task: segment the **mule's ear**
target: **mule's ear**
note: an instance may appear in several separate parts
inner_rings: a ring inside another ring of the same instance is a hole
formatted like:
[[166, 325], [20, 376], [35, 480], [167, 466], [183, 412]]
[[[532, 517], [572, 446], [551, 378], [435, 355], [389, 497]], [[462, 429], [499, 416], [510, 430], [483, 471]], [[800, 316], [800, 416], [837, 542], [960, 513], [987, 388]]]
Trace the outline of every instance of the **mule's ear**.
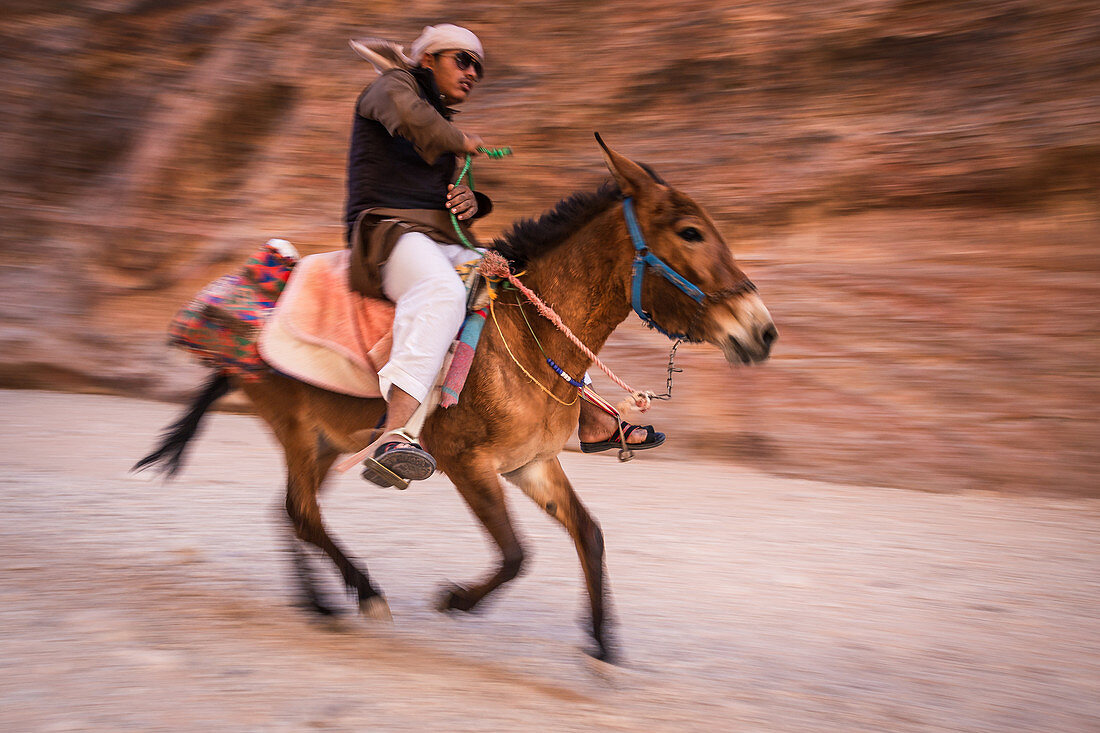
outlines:
[[636, 196], [640, 193], [657, 185], [657, 183], [641, 166], [613, 150], [603, 142], [601, 135], [596, 131], [595, 137], [602, 149], [609, 169], [625, 195], [630, 196]]

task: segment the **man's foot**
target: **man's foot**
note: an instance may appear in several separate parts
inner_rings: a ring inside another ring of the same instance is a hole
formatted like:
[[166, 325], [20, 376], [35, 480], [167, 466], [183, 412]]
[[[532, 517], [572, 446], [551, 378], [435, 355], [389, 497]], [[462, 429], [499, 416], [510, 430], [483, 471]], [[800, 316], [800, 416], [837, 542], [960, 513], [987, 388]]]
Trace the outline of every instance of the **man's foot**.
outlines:
[[[435, 460], [430, 454], [414, 443], [399, 441], [391, 441], [379, 446], [373, 457], [364, 462], [363, 478], [382, 487], [398, 486], [405, 489], [408, 481], [425, 479], [431, 476], [436, 468]], [[394, 476], [404, 480], [405, 486], [394, 481]]]
[[[621, 424], [628, 445], [631, 450], [645, 450], [659, 446], [664, 442], [666, 437], [664, 433], [656, 431], [652, 425], [641, 426], [628, 423], [624, 421]], [[586, 442], [581, 440], [580, 445], [582, 452], [587, 453], [599, 452], [615, 448], [621, 448], [622, 444], [617, 429], [608, 439], [601, 441]]]

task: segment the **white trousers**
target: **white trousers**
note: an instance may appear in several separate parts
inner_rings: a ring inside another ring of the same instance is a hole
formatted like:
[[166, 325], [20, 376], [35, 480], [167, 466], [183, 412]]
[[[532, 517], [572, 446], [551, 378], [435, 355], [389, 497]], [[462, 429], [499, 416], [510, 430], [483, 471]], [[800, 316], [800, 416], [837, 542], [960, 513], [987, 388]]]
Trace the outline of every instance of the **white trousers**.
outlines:
[[474, 259], [476, 255], [460, 245], [441, 244], [421, 233], [406, 233], [399, 238], [388, 260], [382, 267], [382, 288], [385, 296], [396, 304], [392, 348], [389, 360], [378, 373], [382, 394], [388, 398], [391, 386], [396, 386], [421, 402], [426, 398], [437, 377], [450, 345], [457, 335], [466, 314], [466, 288], [453, 267]]

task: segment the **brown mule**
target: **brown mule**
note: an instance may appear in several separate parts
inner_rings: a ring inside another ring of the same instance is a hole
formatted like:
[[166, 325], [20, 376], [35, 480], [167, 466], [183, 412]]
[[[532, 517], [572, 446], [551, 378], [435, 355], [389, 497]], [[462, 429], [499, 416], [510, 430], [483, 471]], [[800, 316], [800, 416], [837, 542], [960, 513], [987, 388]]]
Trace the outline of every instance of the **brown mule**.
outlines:
[[[708, 215], [692, 199], [662, 181], [648, 169], [611, 150], [600, 140], [616, 184], [608, 183], [595, 193], [576, 194], [539, 219], [520, 222], [492, 247], [525, 272], [524, 282], [550, 304], [581, 340], [596, 352], [630, 312], [633, 298], [641, 314], [659, 329], [716, 345], [732, 364], [766, 360], [777, 334], [769, 314]], [[520, 572], [525, 555], [508, 513], [500, 476], [514, 483], [566, 529], [576, 545], [589, 596], [595, 657], [608, 658], [611, 652], [605, 602], [604, 546], [601, 528], [576, 495], [556, 456], [576, 427], [579, 413], [575, 388], [556, 378], [531, 334], [568, 374], [581, 375], [591, 361], [513, 292], [502, 297], [485, 329], [459, 404], [430, 414], [422, 433], [423, 443], [500, 548], [501, 563], [481, 581], [446, 589], [439, 609], [467, 611]], [[384, 401], [342, 396], [272, 372], [259, 381], [239, 383], [284, 448], [287, 467], [286, 508], [298, 539], [318, 546], [333, 560], [347, 585], [357, 593], [364, 614], [388, 618], [388, 606], [364, 570], [351, 561], [325, 530], [317, 498], [322, 484], [338, 455], [357, 451], [372, 440], [386, 406]], [[218, 374], [165, 437], [160, 447], [136, 465], [136, 469], [158, 464], [171, 475], [179, 468], [184, 449], [209, 405], [233, 386], [229, 377]], [[318, 612], [331, 612], [318, 600], [301, 545], [295, 543], [296, 559], [305, 597]], [[686, 289], [654, 264], [635, 265], [646, 254], [653, 255], [691, 284]], [[516, 362], [550, 389], [550, 395], [525, 375]], [[636, 216], [636, 236], [631, 237], [631, 216]]]

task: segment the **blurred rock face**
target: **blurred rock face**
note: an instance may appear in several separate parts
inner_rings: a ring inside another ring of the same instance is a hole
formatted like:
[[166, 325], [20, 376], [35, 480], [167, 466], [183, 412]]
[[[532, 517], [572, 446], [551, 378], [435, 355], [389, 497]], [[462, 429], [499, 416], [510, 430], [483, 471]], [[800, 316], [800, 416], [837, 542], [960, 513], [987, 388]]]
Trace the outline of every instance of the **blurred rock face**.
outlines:
[[[344, 157], [353, 101], [374, 72], [345, 46], [349, 36], [382, 35], [409, 44], [424, 24], [447, 19], [473, 27], [487, 45], [489, 74], [457, 121], [463, 127], [518, 151], [512, 160], [478, 163], [476, 182], [498, 202], [482, 233], [500, 232], [514, 217], [535, 215], [575, 188], [594, 188], [605, 172], [590, 133], [598, 129], [618, 149], [650, 164], [709, 208], [759, 287], [783, 334], [773, 361], [761, 369], [729, 371], [713, 353], [689, 350], [675, 400], [652, 418], [673, 433], [668, 446], [688, 456], [701, 449], [777, 471], [935, 490], [969, 488], [1096, 493], [1100, 343], [1100, 217], [1096, 197], [1100, 152], [1100, 10], [1087, 1], [921, 2], [720, 2], [464, 3], [421, 2], [412, 7], [340, 2], [206, 2], [139, 0], [72, 3], [13, 0], [0, 13], [0, 199], [4, 260], [0, 276], [0, 380], [7, 386], [58, 387], [170, 396], [190, 385], [198, 370], [163, 346], [163, 326], [183, 301], [270, 236], [285, 236], [307, 253], [341, 247]], [[604, 351], [612, 366], [638, 384], [663, 384], [663, 341], [630, 325]]]

